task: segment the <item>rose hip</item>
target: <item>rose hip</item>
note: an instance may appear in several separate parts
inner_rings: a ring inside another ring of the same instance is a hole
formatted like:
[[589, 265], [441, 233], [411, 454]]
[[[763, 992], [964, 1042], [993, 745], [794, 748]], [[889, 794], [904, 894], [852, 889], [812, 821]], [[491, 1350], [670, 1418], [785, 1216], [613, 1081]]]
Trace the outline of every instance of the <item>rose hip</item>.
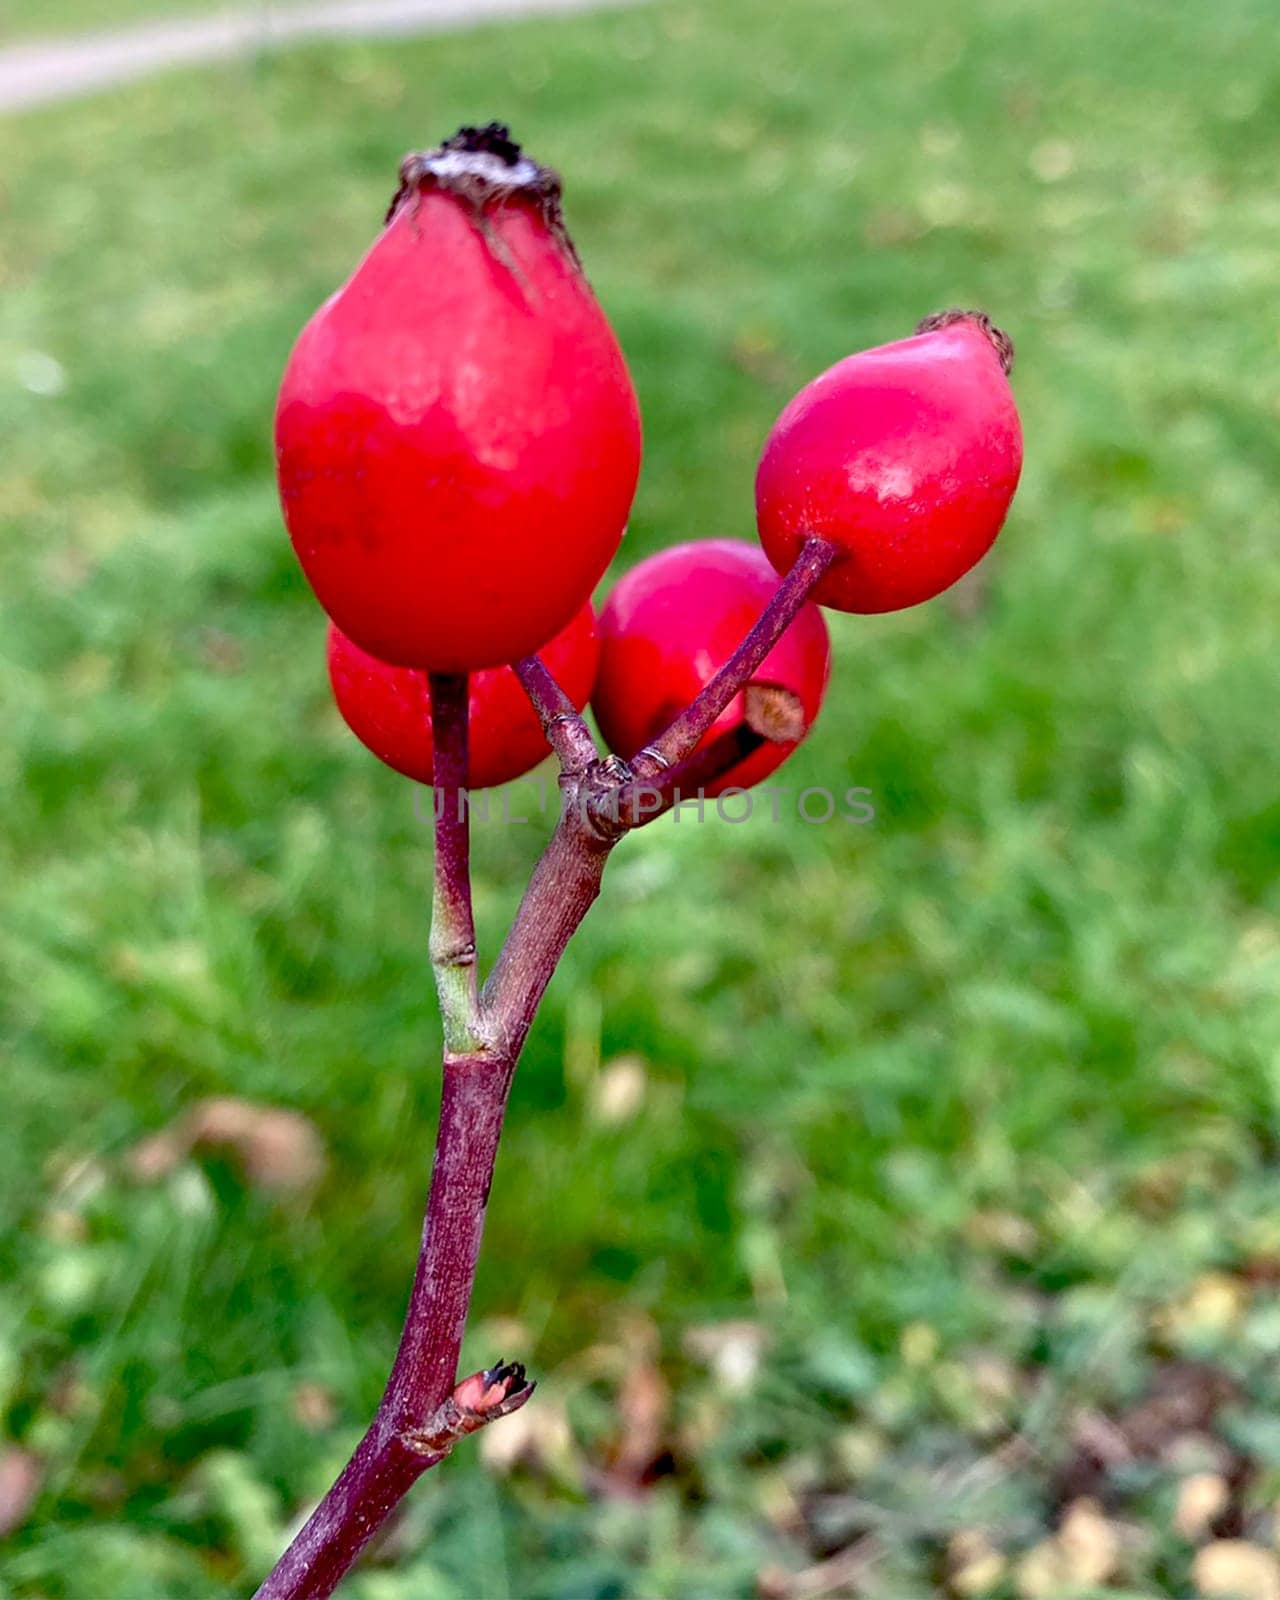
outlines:
[[[337, 705], [349, 728], [374, 755], [399, 773], [426, 785], [433, 781], [433, 750], [429, 683], [426, 671], [390, 665], [366, 653], [331, 623], [328, 640], [329, 675]], [[475, 791], [508, 782], [530, 770], [550, 753], [539, 720], [511, 666], [480, 670], [470, 677], [469, 788]], [[593, 685], [599, 653], [595, 617], [588, 605], [538, 653], [578, 709], [586, 704]]]
[[924, 320], [913, 337], [846, 357], [808, 385], [784, 408], [765, 445], [756, 480], [758, 528], [763, 547], [780, 573], [789, 569], [806, 537], [817, 535], [837, 545], [841, 556], [813, 592], [817, 602], [850, 612], [883, 612], [915, 605], [947, 589], [985, 554], [1001, 528], [1018, 482], [1022, 460], [1021, 427], [1007, 375], [1012, 365], [1012, 343], [979, 312], [946, 312]]
[[[732, 540], [707, 540], [680, 545], [655, 554], [628, 572], [612, 590], [600, 616], [601, 657], [592, 704], [602, 733], [613, 751], [628, 758], [657, 736], [732, 654], [778, 587], [778, 576], [757, 547]], [[816, 605], [806, 604], [755, 673], [700, 741], [700, 752], [731, 730], [743, 730], [763, 739], [744, 759], [703, 785], [708, 795], [759, 783], [791, 754], [812, 724], [821, 705], [830, 668], [827, 628]]]
[[561, 217], [559, 179], [524, 155], [499, 124], [462, 131], [436, 150], [406, 158], [386, 227], [353, 275], [309, 320], [289, 357], [277, 405], [276, 448], [282, 508], [298, 558], [323, 607], [347, 636], [382, 660], [444, 672], [470, 671], [520, 659], [542, 647], [583, 606], [616, 550], [634, 494], [641, 456], [637, 402], [617, 341], [582, 272]]

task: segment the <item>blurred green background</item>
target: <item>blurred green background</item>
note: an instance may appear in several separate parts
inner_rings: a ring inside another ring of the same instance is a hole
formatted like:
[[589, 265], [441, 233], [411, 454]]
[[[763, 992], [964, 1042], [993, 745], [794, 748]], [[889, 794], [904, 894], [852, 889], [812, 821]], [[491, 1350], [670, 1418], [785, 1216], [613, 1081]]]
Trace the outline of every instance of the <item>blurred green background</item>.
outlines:
[[[321, 619], [279, 526], [269, 441], [274, 389], [292, 337], [374, 237], [402, 152], [496, 115], [565, 175], [569, 224], [630, 359], [646, 419], [646, 464], [623, 563], [689, 536], [751, 535], [754, 458], [780, 404], [822, 366], [952, 303], [982, 305], [1015, 334], [1028, 464], [1011, 521], [979, 584], [897, 617], [832, 617], [837, 664], [825, 714], [786, 779], [873, 791], [874, 825], [663, 822], [627, 842], [550, 992], [519, 1073], [492, 1202], [464, 1369], [523, 1356], [541, 1381], [536, 1401], [433, 1472], [349, 1593], [357, 1600], [569, 1600], [1280, 1593], [1273, 1543], [1280, 1486], [1280, 950], [1276, 473], [1280, 81], [1270, 0], [1171, 5], [1007, 0], [880, 7], [828, 0], [679, 0], [398, 42], [314, 45], [166, 77], [0, 120], [0, 705], [0, 1044], [0, 1597], [178, 1600], [249, 1593], [371, 1415], [399, 1329], [429, 1167], [440, 1039], [425, 952], [431, 849], [410, 789], [345, 734], [327, 697]], [[539, 844], [541, 824], [476, 827], [479, 924], [491, 955]], [[6, 0], [12, 30], [113, 21], [116, 7]]]

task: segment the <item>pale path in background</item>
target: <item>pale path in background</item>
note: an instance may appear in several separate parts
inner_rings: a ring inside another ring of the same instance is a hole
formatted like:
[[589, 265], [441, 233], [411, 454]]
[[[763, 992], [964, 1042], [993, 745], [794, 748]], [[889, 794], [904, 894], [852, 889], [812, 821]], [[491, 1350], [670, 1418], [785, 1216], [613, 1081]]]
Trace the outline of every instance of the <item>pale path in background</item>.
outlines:
[[61, 100], [177, 66], [226, 59], [308, 38], [383, 37], [456, 29], [487, 22], [632, 4], [635, 0], [332, 0], [323, 4], [261, 5], [204, 16], [140, 23], [113, 31], [33, 40], [0, 48], [0, 113]]

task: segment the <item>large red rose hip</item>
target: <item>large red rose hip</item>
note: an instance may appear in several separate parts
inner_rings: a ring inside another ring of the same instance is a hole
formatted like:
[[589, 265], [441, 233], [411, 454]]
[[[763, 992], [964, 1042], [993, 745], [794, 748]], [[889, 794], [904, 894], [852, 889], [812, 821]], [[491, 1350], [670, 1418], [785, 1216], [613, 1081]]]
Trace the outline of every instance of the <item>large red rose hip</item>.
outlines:
[[[665, 729], [733, 653], [778, 588], [779, 578], [758, 548], [734, 540], [708, 540], [680, 545], [651, 556], [626, 574], [612, 590], [598, 620], [602, 651], [592, 703], [602, 733], [613, 751], [630, 758]], [[765, 740], [730, 769], [703, 785], [707, 796], [757, 784], [789, 756], [811, 726], [821, 706], [829, 671], [829, 643], [825, 623], [816, 605], [806, 604], [752, 677], [699, 742], [703, 751], [725, 733], [748, 729]]]
[[980, 313], [950, 312], [926, 319], [913, 337], [847, 357], [814, 380], [785, 407], [766, 442], [756, 480], [758, 528], [764, 549], [779, 572], [787, 572], [806, 538], [815, 534], [836, 544], [841, 555], [813, 592], [820, 603], [851, 612], [882, 612], [912, 606], [945, 591], [986, 553], [1003, 524], [1023, 463], [1021, 429], [1007, 374], [1012, 364], [1012, 343]]
[[276, 416], [277, 471], [285, 519], [299, 560], [322, 605], [348, 637], [383, 660], [440, 671], [468, 671], [521, 659], [544, 645], [585, 603], [618, 546], [634, 493], [641, 456], [636, 398], [617, 341], [585, 278], [560, 218], [558, 179], [528, 159], [499, 126], [463, 130], [439, 149], [407, 158], [386, 228], [348, 282], [318, 310], [299, 336], [284, 373]]
[[[349, 728], [374, 755], [399, 773], [427, 785], [433, 780], [433, 749], [429, 679], [424, 670], [393, 666], [367, 654], [331, 623], [328, 638], [328, 668], [336, 703]], [[478, 790], [508, 782], [528, 772], [551, 752], [539, 720], [511, 666], [476, 671], [469, 683], [469, 789]], [[578, 709], [585, 705], [592, 691], [599, 652], [595, 617], [588, 605], [538, 653]]]

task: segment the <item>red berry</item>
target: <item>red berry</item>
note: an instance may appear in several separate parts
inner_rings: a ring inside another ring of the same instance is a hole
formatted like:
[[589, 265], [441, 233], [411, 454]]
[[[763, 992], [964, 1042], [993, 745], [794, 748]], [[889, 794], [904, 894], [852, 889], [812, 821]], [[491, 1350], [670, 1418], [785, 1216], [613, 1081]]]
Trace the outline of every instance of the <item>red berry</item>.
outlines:
[[348, 637], [384, 660], [441, 671], [469, 671], [519, 659], [538, 650], [580, 610], [617, 549], [634, 493], [641, 459], [637, 402], [620, 348], [582, 272], [560, 218], [558, 179], [529, 160], [498, 125], [462, 131], [439, 149], [407, 158], [387, 226], [348, 282], [315, 313], [298, 338], [284, 374], [275, 421], [278, 474], [284, 514], [298, 558], [323, 607]]
[[[680, 545], [655, 554], [627, 573], [613, 589], [600, 615], [601, 658], [592, 704], [603, 735], [613, 751], [628, 758], [657, 736], [696, 695], [739, 645], [778, 587], [778, 576], [758, 548], [732, 540], [709, 540]], [[806, 604], [742, 692], [729, 705], [698, 746], [703, 749], [724, 732], [749, 726], [767, 741], [704, 789], [710, 796], [732, 787], [750, 788], [785, 761], [814, 721], [822, 702], [829, 671], [829, 643], [825, 624], [817, 606]]]
[[[421, 783], [432, 783], [433, 754], [428, 674], [423, 670], [393, 666], [370, 656], [331, 623], [328, 640], [329, 674], [337, 705], [346, 723], [366, 747], [393, 769]], [[476, 671], [470, 678], [469, 789], [478, 790], [505, 783], [529, 771], [550, 753], [538, 718], [511, 666]], [[585, 706], [592, 689], [599, 652], [595, 621], [590, 605], [586, 607], [538, 653], [578, 708]]]
[[837, 544], [842, 554], [813, 592], [820, 603], [851, 612], [883, 612], [915, 605], [944, 591], [982, 558], [1000, 530], [1017, 485], [1022, 463], [1022, 433], [1007, 374], [1012, 364], [1012, 343], [980, 313], [950, 312], [926, 319], [913, 337], [850, 356], [815, 379], [785, 407], [766, 442], [756, 480], [758, 526], [763, 547], [780, 573], [788, 571], [806, 537], [817, 535]]

